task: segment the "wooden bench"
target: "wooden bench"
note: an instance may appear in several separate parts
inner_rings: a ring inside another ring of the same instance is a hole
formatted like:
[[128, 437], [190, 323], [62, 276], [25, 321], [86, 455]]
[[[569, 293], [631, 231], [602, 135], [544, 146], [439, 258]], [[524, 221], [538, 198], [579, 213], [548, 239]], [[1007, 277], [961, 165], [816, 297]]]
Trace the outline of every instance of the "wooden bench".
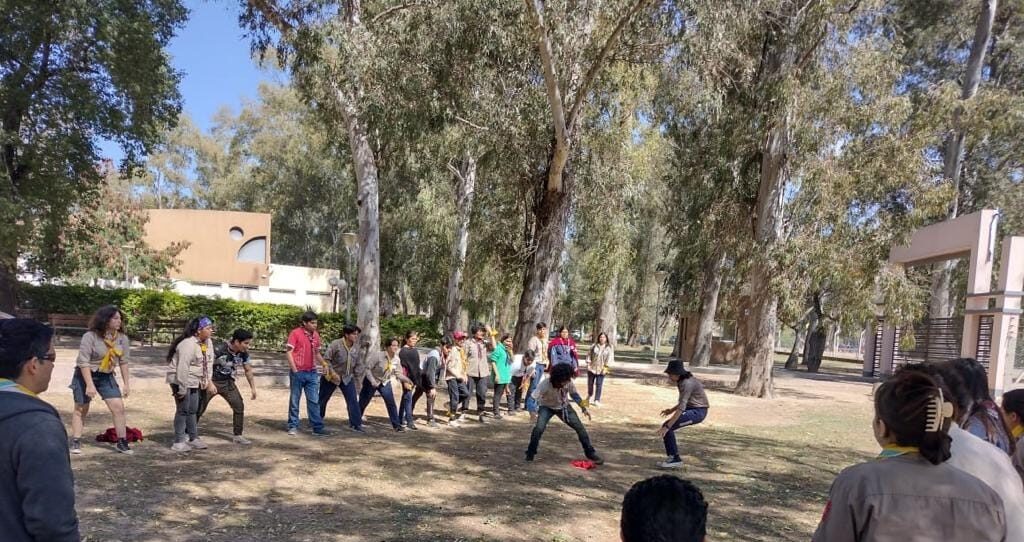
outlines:
[[159, 335], [159, 338], [167, 337], [168, 343], [180, 334], [188, 323], [188, 319], [156, 319], [150, 320], [149, 325], [144, 334], [143, 345], [148, 340], [149, 345], [153, 346]]
[[91, 319], [91, 315], [64, 314], [58, 313], [51, 313], [48, 317], [49, 324], [54, 330], [54, 335], [59, 335], [65, 331], [75, 332], [75, 334], [83, 334], [87, 332], [89, 323]]

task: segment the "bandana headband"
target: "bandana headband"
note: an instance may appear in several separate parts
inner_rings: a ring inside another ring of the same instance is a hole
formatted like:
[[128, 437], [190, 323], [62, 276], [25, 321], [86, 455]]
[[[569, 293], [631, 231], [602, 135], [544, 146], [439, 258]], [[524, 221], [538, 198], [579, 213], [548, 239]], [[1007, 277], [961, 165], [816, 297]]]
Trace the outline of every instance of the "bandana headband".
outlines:
[[199, 329], [205, 328], [213, 325], [213, 321], [211, 318], [204, 316], [200, 317], [198, 325]]

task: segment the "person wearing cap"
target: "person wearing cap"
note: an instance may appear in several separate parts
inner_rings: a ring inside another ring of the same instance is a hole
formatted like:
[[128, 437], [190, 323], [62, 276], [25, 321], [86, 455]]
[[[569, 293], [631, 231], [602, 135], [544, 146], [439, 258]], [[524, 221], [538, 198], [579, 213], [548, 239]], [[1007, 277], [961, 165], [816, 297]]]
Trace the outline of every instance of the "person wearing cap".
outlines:
[[467, 359], [463, 348], [467, 335], [461, 331], [455, 331], [452, 336], [453, 344], [445, 363], [444, 373], [449, 396], [449, 427], [460, 427], [463, 423], [460, 405], [466, 405], [463, 410], [468, 409], [468, 404], [470, 393], [468, 388], [467, 365]]
[[[33, 319], [0, 319], [0, 440], [0, 532], [5, 542], [28, 542], [35, 541], [76, 542], [80, 540], [79, 526], [75, 508], [74, 479], [67, 447], [67, 434], [56, 409], [38, 396], [49, 388], [56, 357], [52, 343], [53, 329]], [[117, 468], [102, 463], [98, 468]]]
[[709, 405], [707, 396], [701, 382], [685, 369], [682, 359], [674, 358], [669, 361], [665, 372], [678, 389], [678, 401], [676, 405], [661, 412], [661, 416], [671, 416], [661, 426], [658, 432], [663, 439], [668, 460], [657, 465], [662, 468], [680, 468], [682, 463], [675, 436], [676, 429], [701, 423], [706, 417]]
[[171, 343], [167, 356], [168, 365], [166, 381], [170, 386], [176, 405], [176, 411], [173, 424], [175, 439], [170, 449], [176, 452], [187, 452], [191, 450], [201, 450], [209, 447], [198, 437], [197, 416], [200, 400], [200, 390], [212, 385], [210, 379], [210, 372], [213, 364], [215, 351], [211, 338], [214, 330], [213, 320], [206, 316], [190, 320], [183, 333]]

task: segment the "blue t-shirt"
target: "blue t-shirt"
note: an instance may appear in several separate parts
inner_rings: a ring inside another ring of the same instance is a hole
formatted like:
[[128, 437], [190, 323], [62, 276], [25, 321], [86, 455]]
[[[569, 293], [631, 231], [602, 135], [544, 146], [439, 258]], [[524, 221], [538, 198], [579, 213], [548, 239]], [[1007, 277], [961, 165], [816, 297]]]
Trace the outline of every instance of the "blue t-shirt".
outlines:
[[249, 356], [248, 352], [233, 352], [226, 343], [216, 349], [212, 372], [212, 380], [217, 381], [221, 381], [234, 380], [235, 369], [250, 364]]

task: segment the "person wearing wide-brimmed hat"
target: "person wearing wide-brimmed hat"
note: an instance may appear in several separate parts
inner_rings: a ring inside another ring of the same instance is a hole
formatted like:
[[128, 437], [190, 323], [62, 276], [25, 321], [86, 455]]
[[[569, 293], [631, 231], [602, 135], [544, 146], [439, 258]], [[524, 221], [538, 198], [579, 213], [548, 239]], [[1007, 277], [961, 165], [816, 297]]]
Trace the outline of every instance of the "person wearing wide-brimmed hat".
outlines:
[[662, 425], [659, 430], [659, 434], [663, 439], [668, 460], [657, 465], [662, 468], [678, 468], [682, 466], [682, 462], [674, 433], [678, 428], [699, 424], [706, 418], [709, 406], [708, 399], [701, 382], [685, 369], [683, 361], [677, 358], [672, 358], [669, 362], [665, 372], [677, 387], [679, 400], [676, 405], [661, 412], [661, 416], [671, 416]]

